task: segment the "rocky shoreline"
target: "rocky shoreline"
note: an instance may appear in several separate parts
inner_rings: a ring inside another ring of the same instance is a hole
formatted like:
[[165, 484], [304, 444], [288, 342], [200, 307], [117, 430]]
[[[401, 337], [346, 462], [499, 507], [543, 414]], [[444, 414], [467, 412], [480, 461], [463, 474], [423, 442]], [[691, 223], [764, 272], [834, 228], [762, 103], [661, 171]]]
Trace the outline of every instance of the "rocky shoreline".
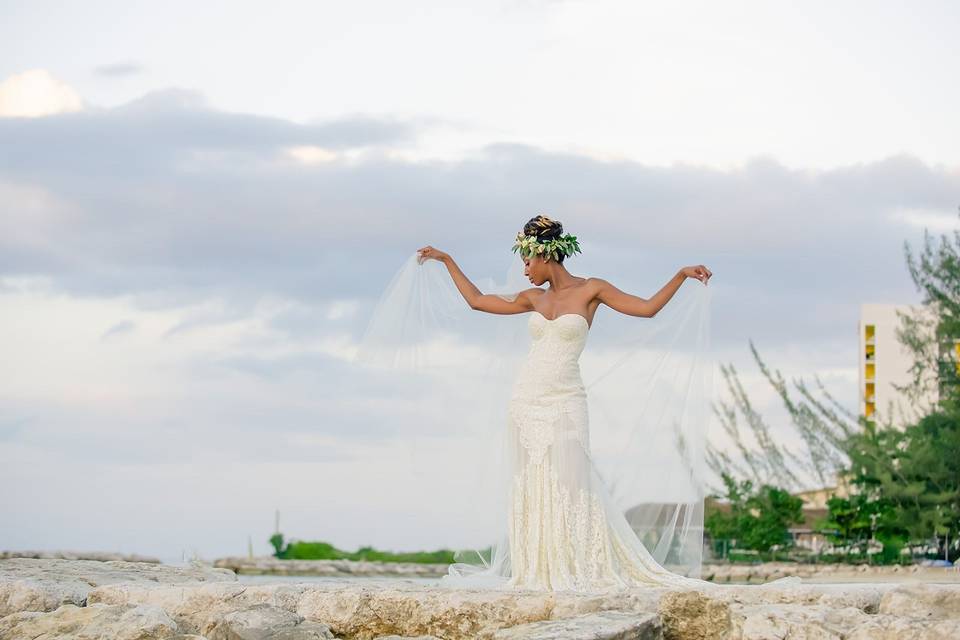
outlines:
[[[893, 581], [960, 582], [960, 571], [947, 568], [936, 568], [917, 566], [880, 566], [832, 564], [763, 563], [752, 565], [717, 564], [703, 566], [702, 578], [716, 583], [759, 584], [793, 576], [816, 582], [888, 582]], [[259, 575], [345, 577], [349, 576], [437, 578], [447, 573], [447, 564], [377, 562], [360, 562], [348, 560], [280, 560], [271, 556], [251, 557], [227, 557], [214, 560], [213, 567], [230, 569], [239, 575]]]
[[160, 559], [154, 557], [137, 554], [126, 554], [114, 552], [80, 551], [57, 550], [53, 551], [36, 551], [32, 550], [12, 551], [0, 551], [0, 559], [17, 558], [52, 559], [108, 561], [120, 561], [153, 563], [160, 564]]
[[409, 577], [438, 578], [447, 573], [448, 564], [339, 560], [280, 560], [270, 555], [251, 558], [243, 557], [227, 557], [218, 559], [213, 562], [214, 567], [228, 569], [240, 575], [269, 575], [335, 577], [356, 576]]
[[699, 590], [637, 588], [611, 593], [451, 590], [396, 581], [380, 581], [375, 586], [354, 582], [320, 584], [294, 581], [257, 585], [239, 583], [233, 570], [195, 564], [183, 568], [153, 563], [30, 558], [0, 559], [0, 638], [13, 640], [43, 637], [200, 640], [344, 638], [362, 640], [409, 638], [453, 640], [472, 638], [503, 640], [562, 638], [570, 639], [723, 640], [753, 640], [768, 638], [929, 640], [960, 637], [960, 584], [833, 584], [711, 585]]
[[960, 572], [952, 568], [936, 568], [917, 565], [905, 566], [881, 566], [838, 564], [818, 564], [774, 563], [770, 562], [751, 565], [724, 564], [720, 565], [703, 565], [702, 578], [716, 583], [761, 584], [785, 577], [797, 577], [814, 582], [949, 582], [960, 584]]

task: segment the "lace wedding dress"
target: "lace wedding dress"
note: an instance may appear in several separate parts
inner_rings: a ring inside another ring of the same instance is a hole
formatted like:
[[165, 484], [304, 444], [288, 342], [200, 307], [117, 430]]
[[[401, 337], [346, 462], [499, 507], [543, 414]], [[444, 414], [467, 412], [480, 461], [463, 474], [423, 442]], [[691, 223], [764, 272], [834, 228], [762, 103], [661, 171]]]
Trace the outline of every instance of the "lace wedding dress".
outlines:
[[[602, 315], [602, 326], [591, 327], [584, 316], [568, 312], [551, 319], [537, 312], [495, 316], [470, 310], [441, 263], [409, 256], [379, 300], [354, 358], [375, 388], [396, 389], [404, 401], [390, 407], [390, 418], [401, 411], [412, 426], [404, 438], [412, 466], [405, 481], [415, 496], [434, 495], [430, 521], [457, 531], [455, 561], [436, 587], [592, 591], [643, 585], [700, 587], [705, 583], [679, 575], [698, 575], [702, 556], [705, 429], [708, 423], [712, 365], [709, 352], [709, 287], [682, 287], [656, 317], [639, 319], [621, 314]], [[512, 256], [505, 280], [480, 279], [481, 289], [511, 300], [529, 284], [521, 262]], [[593, 348], [581, 358], [589, 332]]]
[[669, 572], [654, 559], [611, 498], [591, 459], [587, 396], [578, 365], [590, 327], [585, 316], [569, 312], [550, 320], [536, 311], [529, 316], [530, 349], [515, 379], [509, 406], [507, 449], [513, 476], [509, 489], [507, 522], [508, 562], [498, 562], [478, 573], [459, 563], [452, 564], [441, 582], [453, 586], [470, 582], [471, 575], [483, 578], [500, 577], [493, 582], [497, 587], [511, 589], [599, 591], [635, 586], [698, 586], [706, 583]]

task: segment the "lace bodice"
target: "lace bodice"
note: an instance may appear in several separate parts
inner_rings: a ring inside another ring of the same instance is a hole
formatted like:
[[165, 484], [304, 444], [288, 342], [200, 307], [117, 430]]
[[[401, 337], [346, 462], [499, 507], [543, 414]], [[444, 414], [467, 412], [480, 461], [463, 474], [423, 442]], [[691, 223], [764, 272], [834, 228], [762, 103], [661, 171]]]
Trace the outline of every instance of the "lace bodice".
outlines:
[[530, 332], [534, 342], [532, 346], [541, 341], [548, 333], [548, 328], [556, 326], [559, 330], [557, 335], [569, 341], [580, 343], [577, 355], [583, 347], [588, 332], [589, 326], [587, 319], [579, 313], [564, 313], [553, 319], [547, 319], [541, 312], [533, 311], [529, 320]]
[[574, 438], [585, 449], [589, 449], [589, 438], [587, 424], [586, 395], [579, 368], [579, 357], [584, 347], [589, 328], [586, 318], [578, 314], [568, 313], [551, 320], [534, 311], [529, 320], [531, 342], [527, 357], [520, 367], [513, 388], [510, 410], [521, 443], [529, 455], [528, 462], [534, 463], [540, 460], [555, 437]]
[[545, 395], [583, 393], [583, 388], [579, 366], [579, 357], [585, 345], [589, 329], [587, 319], [580, 314], [566, 313], [550, 320], [536, 311], [531, 313], [528, 323], [531, 341], [527, 357], [520, 367], [514, 388], [514, 397], [538, 398], [543, 399]]

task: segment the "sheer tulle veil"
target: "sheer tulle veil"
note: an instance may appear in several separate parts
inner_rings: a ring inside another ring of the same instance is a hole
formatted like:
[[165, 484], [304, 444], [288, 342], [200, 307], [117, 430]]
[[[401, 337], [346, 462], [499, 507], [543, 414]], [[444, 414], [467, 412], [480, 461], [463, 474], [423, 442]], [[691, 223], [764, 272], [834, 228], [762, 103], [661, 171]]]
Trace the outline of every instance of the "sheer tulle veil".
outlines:
[[[508, 488], [514, 473], [505, 450], [508, 402], [514, 374], [529, 345], [528, 314], [500, 315], [470, 310], [442, 263], [432, 259], [421, 263], [414, 252], [401, 265], [384, 290], [363, 334], [354, 362], [375, 385], [394, 385], [415, 417], [416, 426], [406, 438], [411, 470], [429, 501], [432, 489], [444, 496], [436, 505], [441, 521], [462, 534], [447, 583], [457, 586], [500, 586], [510, 574], [510, 552], [507, 534]], [[595, 314], [580, 365], [589, 405], [590, 458], [611, 497], [655, 560], [676, 573], [698, 578], [702, 559], [705, 450], [715, 369], [710, 346], [710, 301], [713, 289], [694, 279], [687, 279], [666, 306], [653, 318], [627, 316], [602, 305]], [[511, 253], [500, 277], [478, 277], [459, 264], [481, 291], [510, 298], [531, 286], [523, 274], [523, 260]], [[648, 298], [667, 280], [674, 266], [665, 266], [662, 280], [653, 291], [629, 291]], [[580, 273], [574, 258], [564, 262], [574, 275], [599, 275]], [[603, 276], [620, 287], [615, 276]]]

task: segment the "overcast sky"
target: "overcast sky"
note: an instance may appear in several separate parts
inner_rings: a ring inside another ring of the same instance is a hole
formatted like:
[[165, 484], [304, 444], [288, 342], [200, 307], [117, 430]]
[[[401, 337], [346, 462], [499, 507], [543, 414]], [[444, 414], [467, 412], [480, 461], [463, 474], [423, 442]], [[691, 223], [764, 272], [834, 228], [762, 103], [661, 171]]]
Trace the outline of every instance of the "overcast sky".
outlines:
[[852, 410], [857, 409], [857, 320], [861, 302], [918, 302], [904, 264], [903, 243], [956, 228], [960, 172], [960, 89], [953, 79], [960, 49], [955, 33], [960, 12], [954, 3], [743, 3], [497, 2], [493, 3], [241, 3], [7, 2], [0, 5], [0, 355], [0, 549], [115, 549], [174, 558], [245, 553], [248, 534], [262, 554], [278, 507], [288, 536], [327, 540], [350, 550], [362, 544], [402, 550], [459, 545], [468, 534], [445, 525], [443, 510], [410, 507], [415, 487], [391, 453], [414, 425], [381, 419], [346, 362], [378, 295], [409, 253], [428, 242], [452, 252], [468, 274], [487, 274], [503, 265], [516, 231], [532, 216], [545, 211], [579, 237], [585, 252], [567, 265], [577, 275], [600, 275], [639, 295], [653, 294], [680, 266], [703, 263], [713, 269], [713, 339], [718, 359], [736, 364], [759, 409], [775, 419], [780, 407], [750, 358], [748, 339], [787, 377], [819, 375]]

